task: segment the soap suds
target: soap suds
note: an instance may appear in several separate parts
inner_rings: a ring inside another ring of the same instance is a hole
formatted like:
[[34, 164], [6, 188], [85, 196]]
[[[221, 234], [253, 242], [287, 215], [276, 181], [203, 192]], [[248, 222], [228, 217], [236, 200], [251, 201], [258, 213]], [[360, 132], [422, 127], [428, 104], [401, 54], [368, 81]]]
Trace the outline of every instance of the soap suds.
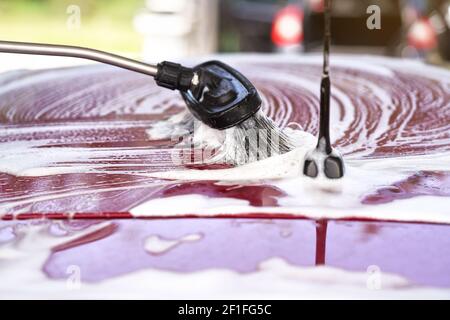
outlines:
[[[95, 283], [83, 282], [83, 273], [81, 269], [79, 274], [68, 273], [66, 280], [49, 279], [43, 272], [42, 267], [54, 248], [105, 227], [105, 224], [97, 224], [82, 230], [71, 230], [67, 236], [55, 236], [48, 233], [50, 221], [37, 224], [23, 225], [15, 229], [16, 239], [0, 245], [0, 263], [2, 267], [2, 280], [0, 284], [0, 297], [4, 299], [137, 299], [183, 299], [187, 297], [191, 299], [345, 299], [450, 299], [450, 290], [444, 289], [422, 287], [409, 283], [406, 279], [397, 275], [381, 272], [374, 279], [372, 274], [361, 272], [351, 272], [331, 267], [300, 267], [292, 265], [281, 259], [276, 257], [260, 262], [257, 272], [241, 273], [225, 269], [210, 269], [202, 271], [184, 273], [165, 271], [150, 268], [114, 277]], [[78, 274], [79, 279], [73, 277]]]
[[184, 236], [179, 239], [166, 239], [161, 237], [157, 235], [152, 235], [148, 237], [145, 241], [145, 247], [146, 251], [150, 253], [155, 255], [162, 254], [167, 252], [175, 247], [184, 243], [189, 243], [198, 241], [202, 238], [202, 234], [189, 234]]
[[[315, 138], [308, 133], [297, 132], [298, 137], [303, 137], [302, 146], [283, 155], [279, 155], [260, 161], [233, 168], [212, 170], [185, 170], [158, 172], [145, 174], [150, 177], [179, 181], [217, 181], [222, 184], [246, 184], [267, 182], [285, 192], [287, 196], [279, 198], [277, 207], [252, 207], [246, 201], [223, 197], [218, 203], [214, 198], [199, 195], [179, 196], [151, 200], [132, 209], [131, 213], [137, 216], [154, 215], [174, 215], [183, 213], [208, 216], [212, 215], [248, 213], [252, 212], [265, 213], [291, 214], [314, 218], [364, 218], [406, 221], [421, 221], [450, 223], [450, 199], [446, 197], [423, 196], [414, 198], [411, 205], [407, 204], [413, 199], [397, 200], [392, 203], [374, 206], [361, 204], [361, 197], [382, 187], [391, 185], [409, 177], [414, 170], [449, 170], [450, 154], [443, 154], [433, 157], [433, 161], [424, 161], [428, 156], [419, 156], [379, 159], [346, 159], [346, 175], [340, 180], [331, 180], [321, 177], [313, 179], [302, 175], [304, 154], [315, 146]], [[428, 208], [426, 217], [423, 213], [424, 207]]]

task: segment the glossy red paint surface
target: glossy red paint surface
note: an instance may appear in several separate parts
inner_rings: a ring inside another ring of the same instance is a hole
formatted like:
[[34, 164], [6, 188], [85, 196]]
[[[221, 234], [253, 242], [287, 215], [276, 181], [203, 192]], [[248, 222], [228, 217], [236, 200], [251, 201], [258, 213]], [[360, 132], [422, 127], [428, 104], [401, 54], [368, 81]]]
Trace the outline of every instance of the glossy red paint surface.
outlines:
[[[177, 140], [153, 138], [147, 130], [185, 109], [178, 93], [158, 88], [146, 76], [103, 66], [58, 70], [9, 73], [0, 78], [0, 142], [4, 151], [3, 157], [11, 157], [10, 164], [17, 165], [16, 171], [3, 173], [0, 167], [0, 214], [4, 220], [16, 215], [44, 214], [58, 219], [61, 214], [74, 214], [78, 217], [114, 215], [127, 216], [130, 209], [151, 199], [176, 195], [197, 194], [213, 197], [248, 200], [255, 207], [276, 206], [285, 193], [266, 182], [249, 185], [230, 185], [226, 187], [215, 181], [187, 182], [165, 181], [144, 176], [150, 172], [190, 168], [203, 169], [224, 167], [220, 164], [205, 166], [173, 162], [173, 156], [182, 150]], [[332, 70], [334, 87], [341, 94], [332, 94], [340, 115], [335, 121], [345, 127], [333, 144], [346, 156], [369, 152], [368, 158], [391, 157], [438, 153], [450, 150], [448, 124], [450, 120], [449, 106], [450, 94], [437, 79], [413, 76], [406, 71], [392, 71], [393, 76], [387, 76], [367, 70], [336, 65]], [[264, 98], [263, 110], [282, 127], [294, 123], [313, 134], [317, 133], [318, 94], [306, 89], [304, 82], [316, 83], [320, 77], [320, 66], [311, 63], [253, 62], [249, 59], [237, 65], [256, 85]], [[361, 199], [362, 203], [373, 205], [424, 195], [448, 196], [449, 180], [447, 171], [428, 171], [424, 172], [411, 172], [410, 178], [372, 192]], [[276, 79], [269, 82], [271, 75], [284, 75], [286, 82]], [[29, 175], [29, 166], [36, 166], [37, 173]], [[359, 107], [349, 114], [348, 103]], [[58, 173], [46, 173], [61, 167], [67, 168]], [[383, 95], [374, 91], [373, 84]]]
[[[31, 224], [43, 218], [58, 220], [82, 229], [100, 220], [108, 222], [107, 226], [93, 233], [54, 247], [42, 269], [50, 279], [64, 279], [68, 265], [77, 265], [83, 269], [83, 281], [92, 283], [149, 268], [185, 273], [214, 268], [223, 268], [243, 273], [255, 271], [260, 262], [272, 257], [280, 257], [290, 263], [300, 266], [326, 265], [363, 273], [373, 264], [383, 271], [400, 275], [414, 283], [425, 286], [450, 287], [450, 225], [366, 221], [303, 220], [291, 214], [264, 213], [257, 210], [263, 207], [277, 207], [286, 193], [269, 183], [224, 185], [216, 181], [167, 181], [146, 177], [142, 173], [189, 168], [202, 169], [223, 168], [223, 165], [208, 166], [173, 163], [171, 153], [180, 151], [173, 140], [152, 138], [145, 130], [183, 110], [183, 103], [176, 93], [161, 91], [146, 77], [110, 68], [90, 67], [71, 70], [29, 72], [17, 72], [1, 79], [0, 108], [0, 143], [10, 143], [11, 152], [19, 152], [25, 160], [41, 164], [44, 170], [62, 166], [83, 169], [77, 172], [35, 175], [19, 174], [0, 171], [0, 231], [22, 224]], [[450, 93], [441, 87], [438, 81], [426, 78], [412, 78], [408, 73], [396, 72], [395, 80], [372, 73], [337, 67], [333, 71], [337, 86], [357, 108], [342, 136], [334, 142], [346, 156], [363, 151], [369, 147], [360, 143], [361, 135], [373, 142], [368, 158], [423, 154], [450, 151], [448, 126]], [[294, 121], [313, 134], [317, 133], [317, 97], [292, 81], [288, 84], [268, 81], [262, 74], [281, 72], [285, 75], [315, 81], [320, 78], [320, 67], [306, 63], [293, 66], [288, 63], [272, 64], [249, 62], [241, 65], [266, 99], [265, 109], [274, 120], [284, 126]], [[196, 211], [165, 219], [157, 215], [134, 220], [129, 210], [151, 199], [193, 194], [216, 198], [246, 199], [254, 208], [237, 216], [223, 211], [220, 219], [195, 218]], [[379, 189], [361, 199], [363, 204], [376, 205], [423, 195], [449, 196], [449, 173], [441, 171], [411, 172], [410, 178]], [[164, 239], [175, 240], [187, 234], [201, 234], [200, 240], [189, 243], [182, 243], [161, 254], [152, 254], [145, 250], [144, 243], [149, 236], [156, 235]], [[391, 95], [391, 103], [388, 107], [374, 94], [369, 85], [361, 85], [362, 80], [376, 84]], [[74, 152], [74, 157], [39, 160], [39, 149], [49, 151]], [[387, 126], [376, 138], [372, 136], [381, 124], [384, 108], [390, 108]], [[344, 123], [346, 102], [335, 96]], [[358, 92], [351, 89], [360, 84]], [[418, 131], [424, 134], [416, 140]]]
[[[223, 268], [245, 273], [255, 271], [260, 262], [272, 257], [279, 257], [294, 265], [303, 266], [311, 266], [323, 264], [347, 270], [365, 272], [369, 266], [378, 266], [381, 271], [401, 275], [416, 285], [446, 287], [450, 287], [450, 279], [448, 271], [450, 266], [450, 226], [441, 225], [347, 221], [332, 221], [245, 219], [167, 219], [145, 220], [113, 220], [104, 227], [92, 233], [55, 247], [43, 267], [46, 274], [53, 279], [65, 279], [67, 267], [71, 265], [78, 265], [83, 270], [82, 281], [95, 282], [148, 268], [186, 273], [214, 268]], [[145, 239], [155, 235], [168, 240], [175, 240], [190, 234], [197, 234], [201, 236], [198, 241], [180, 244], [160, 254], [153, 254], [145, 249]], [[91, 220], [79, 220], [71, 222], [63, 222], [79, 230], [98, 222]], [[22, 223], [34, 223], [30, 221], [24, 222], [0, 222], [0, 230]], [[1, 242], [6, 236], [3, 231], [0, 235]]]

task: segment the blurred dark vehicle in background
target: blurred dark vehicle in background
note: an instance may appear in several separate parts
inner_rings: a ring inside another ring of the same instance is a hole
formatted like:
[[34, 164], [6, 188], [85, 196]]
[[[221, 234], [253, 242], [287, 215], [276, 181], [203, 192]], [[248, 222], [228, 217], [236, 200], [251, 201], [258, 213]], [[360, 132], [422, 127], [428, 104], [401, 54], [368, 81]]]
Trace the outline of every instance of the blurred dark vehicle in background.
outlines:
[[[422, 56], [433, 50], [438, 50], [443, 58], [450, 60], [450, 36], [449, 31], [450, 21], [449, 0], [333, 0], [332, 15], [332, 34], [334, 50], [340, 52], [358, 52], [411, 57]], [[219, 51], [286, 52], [308, 52], [320, 50], [323, 30], [323, 0], [222, 0], [220, 4], [219, 27], [220, 32]], [[381, 17], [381, 29], [368, 29], [366, 22], [373, 12], [368, 12], [367, 8], [373, 5], [379, 6]]]
[[[284, 0], [223, 0], [220, 20], [223, 33], [236, 31], [241, 51], [264, 51], [289, 50], [295, 48], [300, 51], [312, 51], [320, 48], [323, 31], [323, 0], [298, 0], [294, 1]], [[334, 0], [332, 10], [332, 29], [334, 45], [341, 46], [387, 47], [396, 42], [401, 36], [402, 23], [399, 0]], [[374, 4], [380, 6], [381, 10], [382, 30], [370, 30], [365, 26], [368, 15], [366, 11], [367, 7]]]
[[[332, 33], [333, 45], [341, 47], [365, 47], [368, 52], [373, 51], [386, 51], [382, 53], [388, 53], [401, 39], [402, 21], [399, 0], [334, 0], [332, 8]], [[321, 42], [323, 31], [323, 19], [322, 6], [315, 9], [305, 5], [305, 25], [309, 26], [305, 30], [305, 42], [304, 46], [306, 51], [311, 51], [321, 46]], [[376, 5], [380, 7], [381, 20], [381, 29], [369, 29], [367, 26], [367, 19], [371, 15], [367, 13], [367, 8], [372, 5]]]
[[[271, 52], [284, 45], [275, 43], [272, 39], [272, 27], [278, 23], [282, 33], [283, 21], [282, 11], [289, 7], [291, 11], [298, 10], [296, 11], [303, 14], [303, 1], [275, 0], [222, 0], [220, 3], [219, 29], [220, 33], [219, 51], [242, 51]], [[301, 45], [303, 34], [303, 19], [302, 14], [300, 14], [297, 21], [289, 16], [285, 25], [287, 37], [296, 38], [290, 34], [300, 33], [301, 35], [297, 43], [293, 43], [287, 39], [286, 42], [289, 47]], [[297, 29], [297, 31], [291, 29]]]

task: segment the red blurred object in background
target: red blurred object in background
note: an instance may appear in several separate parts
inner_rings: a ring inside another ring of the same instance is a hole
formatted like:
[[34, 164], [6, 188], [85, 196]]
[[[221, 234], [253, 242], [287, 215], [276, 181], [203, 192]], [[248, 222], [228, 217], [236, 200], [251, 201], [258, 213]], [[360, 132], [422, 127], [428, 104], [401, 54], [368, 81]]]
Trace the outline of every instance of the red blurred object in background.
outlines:
[[324, 10], [324, 0], [309, 0], [308, 3], [311, 10], [315, 12], [323, 12]]
[[272, 27], [271, 37], [272, 41], [275, 45], [280, 47], [291, 46], [300, 44], [303, 40], [304, 33], [303, 32], [303, 22], [304, 14], [302, 10], [296, 6], [291, 5], [284, 8], [277, 13], [273, 22]]
[[428, 18], [420, 18], [412, 24], [407, 34], [408, 44], [413, 47], [417, 49], [424, 50], [429, 50], [435, 48], [437, 45], [437, 36], [436, 32], [430, 22]]

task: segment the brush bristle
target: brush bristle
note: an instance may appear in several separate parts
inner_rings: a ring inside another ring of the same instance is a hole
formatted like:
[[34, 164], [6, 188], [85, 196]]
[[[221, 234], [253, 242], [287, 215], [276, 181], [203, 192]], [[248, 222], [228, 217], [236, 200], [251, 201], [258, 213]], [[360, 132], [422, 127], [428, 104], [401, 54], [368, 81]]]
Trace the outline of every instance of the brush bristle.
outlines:
[[288, 135], [284, 132], [269, 118], [260, 110], [253, 116], [233, 128], [227, 130], [227, 141], [228, 147], [235, 150], [230, 150], [233, 155], [233, 162], [237, 164], [242, 164], [260, 160], [276, 155], [283, 154], [293, 149], [294, 145]]
[[190, 140], [196, 148], [209, 151], [204, 153], [212, 155], [212, 157], [201, 157], [202, 162], [217, 163], [227, 163], [235, 165], [241, 165], [288, 152], [295, 147], [294, 138], [289, 134], [289, 130], [282, 130], [269, 118], [262, 111], [258, 111], [255, 115], [236, 126], [225, 130], [217, 130], [211, 128], [194, 118], [192, 114], [188, 112], [177, 115], [168, 120], [162, 128], [158, 127], [156, 131], [178, 135], [182, 135], [189, 132]]

